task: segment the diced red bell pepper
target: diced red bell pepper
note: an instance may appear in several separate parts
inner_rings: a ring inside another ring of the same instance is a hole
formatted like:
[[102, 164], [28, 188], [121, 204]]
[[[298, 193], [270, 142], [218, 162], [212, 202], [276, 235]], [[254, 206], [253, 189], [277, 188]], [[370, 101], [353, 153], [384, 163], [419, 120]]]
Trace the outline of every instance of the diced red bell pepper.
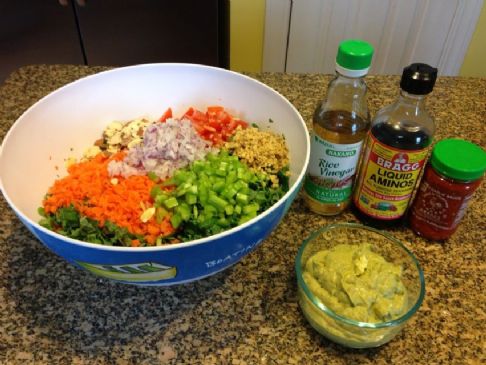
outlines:
[[173, 114], [172, 113], [172, 109], [169, 107], [159, 119], [159, 122], [165, 122], [167, 119], [172, 118]]

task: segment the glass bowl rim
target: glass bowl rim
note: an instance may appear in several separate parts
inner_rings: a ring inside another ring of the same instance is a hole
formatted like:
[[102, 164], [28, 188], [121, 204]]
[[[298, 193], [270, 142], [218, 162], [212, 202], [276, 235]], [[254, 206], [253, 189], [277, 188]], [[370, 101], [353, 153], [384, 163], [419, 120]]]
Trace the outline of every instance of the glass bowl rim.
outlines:
[[[423, 271], [418, 261], [412, 252], [397, 239], [387, 232], [364, 225], [356, 223], [333, 223], [320, 228], [314, 231], [307, 237], [304, 240], [298, 251], [295, 261], [295, 267], [297, 279], [299, 287], [303, 290], [308, 299], [319, 309], [334, 319], [356, 327], [374, 329], [390, 327], [396, 326], [405, 322], [412, 317], [421, 305], [425, 295], [425, 281]], [[420, 284], [420, 291], [419, 296], [414, 304], [406, 313], [399, 317], [390, 321], [374, 323], [370, 322], [364, 322], [358, 321], [345, 317], [339, 315], [322, 303], [311, 291], [303, 279], [302, 274], [301, 261], [304, 250], [309, 243], [323, 232], [332, 230], [336, 228], [350, 228], [367, 230], [383, 236], [397, 245], [408, 254], [418, 271]]]

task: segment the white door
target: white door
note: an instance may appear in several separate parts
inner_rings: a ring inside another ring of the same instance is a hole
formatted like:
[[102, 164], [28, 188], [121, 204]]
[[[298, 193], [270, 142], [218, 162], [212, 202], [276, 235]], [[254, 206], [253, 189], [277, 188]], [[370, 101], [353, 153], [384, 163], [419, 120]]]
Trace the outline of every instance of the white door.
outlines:
[[440, 75], [457, 75], [461, 66], [482, 7], [484, 0], [266, 0], [266, 15], [263, 60], [263, 71], [310, 73], [333, 73], [337, 48], [340, 41], [349, 38], [365, 39], [374, 45], [375, 53], [370, 74], [401, 74], [403, 67], [413, 62], [423, 62], [439, 68]]

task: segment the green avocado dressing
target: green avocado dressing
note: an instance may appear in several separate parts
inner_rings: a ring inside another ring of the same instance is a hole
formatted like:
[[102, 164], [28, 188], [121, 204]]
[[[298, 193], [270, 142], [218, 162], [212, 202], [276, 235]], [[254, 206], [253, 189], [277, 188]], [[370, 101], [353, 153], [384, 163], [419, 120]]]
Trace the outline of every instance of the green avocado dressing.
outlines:
[[372, 251], [370, 244], [353, 245], [339, 244], [331, 249], [319, 251], [308, 259], [305, 265], [303, 276], [305, 282], [313, 294], [327, 307], [340, 316], [362, 322], [375, 323], [388, 321], [398, 318], [407, 311], [407, 291], [402, 281], [402, 267], [389, 262], [380, 255]]

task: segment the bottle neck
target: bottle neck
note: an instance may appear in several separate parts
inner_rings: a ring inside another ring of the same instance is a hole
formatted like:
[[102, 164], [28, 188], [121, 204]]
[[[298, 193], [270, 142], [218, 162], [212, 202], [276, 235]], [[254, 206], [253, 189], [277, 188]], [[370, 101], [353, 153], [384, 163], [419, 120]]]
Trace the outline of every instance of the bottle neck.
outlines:
[[336, 71], [335, 77], [328, 85], [326, 98], [323, 101], [319, 108], [321, 112], [332, 110], [337, 111], [343, 111], [351, 113], [353, 117], [358, 116], [364, 120], [369, 121], [369, 115], [366, 97], [367, 86], [364, 79], [365, 75], [361, 75], [357, 77], [351, 77]]
[[366, 90], [367, 88], [365, 81], [366, 74], [364, 75], [354, 77], [349, 75], [343, 74], [336, 70], [335, 77], [332, 81], [329, 86], [332, 87], [334, 86], [347, 88], [350, 87], [357, 90]]
[[412, 108], [417, 109], [421, 109], [425, 107], [425, 99], [426, 95], [418, 95], [409, 93], [401, 89], [400, 94], [400, 95], [398, 99], [398, 103], [400, 103]]
[[335, 70], [336, 78], [338, 78], [342, 80], [345, 80], [352, 83], [353, 82], [363, 82], [366, 75], [368, 74], [365, 74], [357, 76], [352, 76], [339, 72], [339, 70]]

